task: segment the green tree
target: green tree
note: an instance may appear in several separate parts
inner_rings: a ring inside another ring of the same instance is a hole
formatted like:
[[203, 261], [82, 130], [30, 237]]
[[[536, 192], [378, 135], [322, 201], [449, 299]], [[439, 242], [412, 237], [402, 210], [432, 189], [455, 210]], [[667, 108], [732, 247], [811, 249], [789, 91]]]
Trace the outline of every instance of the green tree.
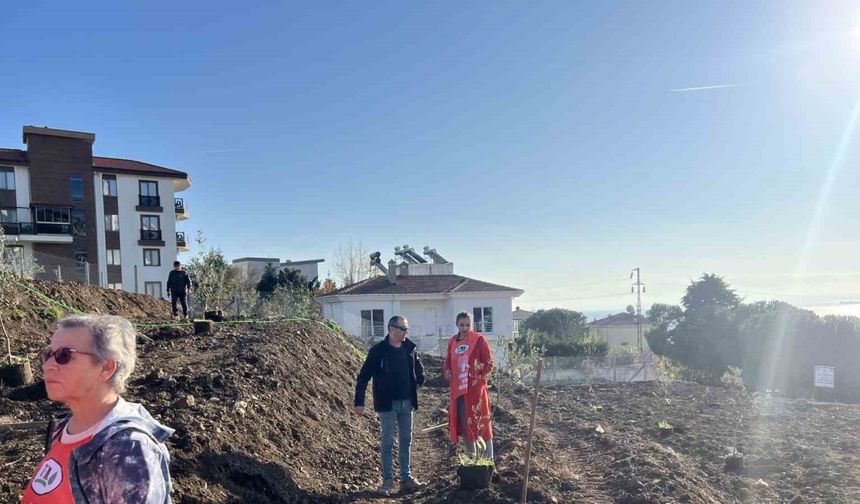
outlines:
[[604, 342], [598, 341], [590, 337], [586, 316], [579, 312], [558, 308], [536, 311], [523, 322], [523, 334], [514, 342], [520, 350], [537, 347], [542, 348], [547, 356], [605, 355], [608, 350], [608, 345]]
[[306, 290], [314, 292], [320, 288], [319, 278], [315, 277], [311, 280], [308, 280], [298, 269], [290, 268], [286, 268], [278, 272], [277, 285], [293, 290]]
[[267, 263], [263, 272], [260, 280], [257, 285], [257, 291], [261, 297], [268, 297], [273, 293], [278, 285], [278, 274], [274, 265]]
[[693, 316], [705, 317], [712, 316], [720, 310], [735, 308], [740, 304], [741, 300], [722, 278], [715, 274], [703, 274], [699, 280], [690, 283], [681, 301], [686, 317]]
[[222, 309], [231, 298], [238, 285], [234, 274], [223, 252], [219, 249], [205, 246], [206, 239], [202, 232], [198, 230], [196, 241], [199, 247], [199, 253], [187, 263], [186, 268], [193, 285], [193, 300], [203, 307], [203, 311]]

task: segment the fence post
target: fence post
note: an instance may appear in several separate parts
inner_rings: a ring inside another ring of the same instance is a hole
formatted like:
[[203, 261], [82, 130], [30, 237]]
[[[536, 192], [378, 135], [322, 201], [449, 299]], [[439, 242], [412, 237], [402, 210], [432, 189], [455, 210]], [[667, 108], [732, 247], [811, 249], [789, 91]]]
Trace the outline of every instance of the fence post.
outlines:
[[90, 272], [90, 263], [86, 261], [85, 266], [86, 283], [89, 284], [91, 283]]
[[57, 265], [57, 280], [58, 282], [62, 282], [62, 278], [61, 267], [60, 265]]
[[138, 267], [135, 263], [134, 268], [134, 277], [135, 293], [139, 293], [138, 272]]

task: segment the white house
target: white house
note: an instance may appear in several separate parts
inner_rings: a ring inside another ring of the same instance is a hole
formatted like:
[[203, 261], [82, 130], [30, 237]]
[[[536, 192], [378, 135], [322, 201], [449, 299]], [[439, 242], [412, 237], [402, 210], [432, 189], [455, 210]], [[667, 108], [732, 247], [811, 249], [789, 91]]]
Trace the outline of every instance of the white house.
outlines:
[[533, 313], [533, 312], [521, 309], [518, 305], [512, 314], [513, 326], [513, 336], [518, 337], [522, 329], [522, 325], [526, 319], [528, 319]]
[[620, 346], [632, 348], [638, 348], [640, 333], [642, 344], [642, 351], [649, 351], [648, 343], [644, 335], [651, 329], [652, 325], [647, 318], [638, 316], [633, 313], [623, 312], [596, 320], [588, 324], [591, 333], [605, 341], [611, 346]]
[[[387, 320], [394, 315], [401, 315], [409, 319], [409, 336], [423, 352], [443, 353], [449, 337], [457, 332], [455, 318], [459, 312], [473, 313], [475, 330], [485, 335], [492, 344], [497, 344], [501, 338], [511, 337], [513, 333], [512, 299], [523, 294], [523, 290], [465, 277], [454, 273], [453, 263], [447, 261], [426, 246], [424, 254], [432, 258], [433, 262], [429, 263], [407, 246], [395, 248], [395, 253], [404, 260], [399, 264], [392, 260], [387, 269], [380, 264], [378, 252], [374, 254], [376, 266], [386, 274], [344, 287], [317, 299], [321, 304], [323, 316], [339, 324], [348, 334], [370, 341], [376, 341], [387, 335]], [[494, 350], [498, 362], [504, 356]]]

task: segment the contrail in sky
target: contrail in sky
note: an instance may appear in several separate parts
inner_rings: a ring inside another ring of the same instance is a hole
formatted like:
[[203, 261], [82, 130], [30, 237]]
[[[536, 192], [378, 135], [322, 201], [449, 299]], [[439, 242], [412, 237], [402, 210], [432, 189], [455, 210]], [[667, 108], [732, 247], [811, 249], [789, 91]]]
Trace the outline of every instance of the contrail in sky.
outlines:
[[707, 90], [727, 88], [740, 87], [744, 86], [744, 84], [736, 83], [738, 84], [726, 84], [707, 86], [695, 87], [672, 89], [668, 90], [671, 92], [685, 92], [694, 91]]

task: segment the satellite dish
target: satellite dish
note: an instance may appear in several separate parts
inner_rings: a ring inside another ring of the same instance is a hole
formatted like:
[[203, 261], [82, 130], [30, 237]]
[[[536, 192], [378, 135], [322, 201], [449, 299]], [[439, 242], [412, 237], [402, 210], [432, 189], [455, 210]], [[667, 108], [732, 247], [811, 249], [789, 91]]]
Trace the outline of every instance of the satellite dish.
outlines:
[[633, 305], [627, 305], [626, 310], [627, 313], [632, 315], [635, 311], [635, 309]]

